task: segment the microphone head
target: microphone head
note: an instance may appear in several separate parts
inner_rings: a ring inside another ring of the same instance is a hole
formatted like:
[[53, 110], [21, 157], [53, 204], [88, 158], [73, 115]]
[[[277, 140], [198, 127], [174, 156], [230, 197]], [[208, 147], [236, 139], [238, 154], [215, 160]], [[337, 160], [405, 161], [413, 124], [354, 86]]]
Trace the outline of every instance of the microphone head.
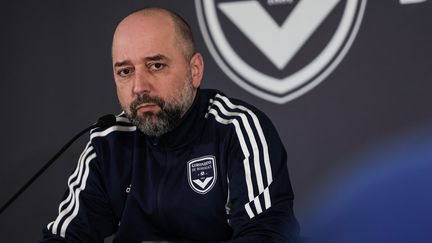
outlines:
[[98, 126], [102, 128], [108, 127], [112, 126], [116, 124], [116, 116], [111, 114], [107, 114], [109, 115], [105, 115], [99, 118], [96, 124]]

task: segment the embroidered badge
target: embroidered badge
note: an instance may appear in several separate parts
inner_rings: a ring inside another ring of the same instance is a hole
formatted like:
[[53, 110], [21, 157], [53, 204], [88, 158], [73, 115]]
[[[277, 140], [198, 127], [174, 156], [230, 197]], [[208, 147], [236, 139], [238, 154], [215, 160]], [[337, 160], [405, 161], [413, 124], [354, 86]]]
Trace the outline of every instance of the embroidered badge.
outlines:
[[187, 163], [188, 175], [188, 180], [191, 187], [194, 191], [201, 194], [205, 194], [211, 190], [215, 183], [217, 178], [216, 161], [214, 156], [208, 156], [210, 155], [197, 158], [192, 160]]

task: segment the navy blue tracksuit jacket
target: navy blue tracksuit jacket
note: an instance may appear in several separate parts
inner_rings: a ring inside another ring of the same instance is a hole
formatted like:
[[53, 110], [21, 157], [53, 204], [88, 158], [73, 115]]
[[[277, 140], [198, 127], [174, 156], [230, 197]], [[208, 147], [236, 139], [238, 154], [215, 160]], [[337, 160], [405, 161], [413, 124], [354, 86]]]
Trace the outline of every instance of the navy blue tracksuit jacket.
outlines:
[[217, 90], [198, 90], [194, 103], [177, 128], [161, 137], [149, 137], [140, 132], [124, 115], [117, 116], [117, 124], [108, 128], [92, 130], [90, 140], [80, 158], [76, 169], [68, 181], [68, 190], [59, 206], [58, 215], [44, 230], [44, 242], [102, 242], [105, 237], [115, 234], [114, 242], [170, 241], [208, 242], [215, 241], [250, 242], [294, 242], [298, 232], [298, 225], [293, 213], [293, 194], [288, 176], [286, 152], [274, 127], [269, 119], [255, 108], [240, 101], [228, 98]]

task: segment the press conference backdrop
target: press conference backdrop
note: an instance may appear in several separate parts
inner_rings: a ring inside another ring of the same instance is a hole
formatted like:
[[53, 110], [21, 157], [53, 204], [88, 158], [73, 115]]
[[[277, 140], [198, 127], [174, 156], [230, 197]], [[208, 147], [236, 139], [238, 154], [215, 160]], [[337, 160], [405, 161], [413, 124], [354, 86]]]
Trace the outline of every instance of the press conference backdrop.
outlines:
[[[191, 24], [197, 47], [205, 58], [205, 73], [202, 87], [219, 89], [228, 95], [247, 101], [264, 111], [274, 123], [288, 152], [288, 165], [295, 196], [295, 212], [302, 226], [303, 236], [313, 235], [313, 228], [319, 227], [317, 216], [323, 215], [324, 205], [339, 205], [344, 195], [356, 195], [357, 187], [350, 187], [353, 178], [368, 184], [370, 188], [376, 188], [368, 173], [394, 168], [392, 160], [367, 157], [382, 150], [391, 155], [416, 146], [393, 146], [396, 139], [399, 143], [427, 135], [432, 121], [432, 0], [256, 0], [236, 1], [218, 0], [158, 1], [154, 0], [116, 1], [18, 1], [3, 2], [0, 8], [1, 39], [0, 92], [2, 114], [1, 125], [0, 203], [2, 204], [72, 136], [104, 114], [120, 112], [111, 69], [110, 50], [112, 35], [117, 23], [131, 11], [147, 6], [162, 6], [177, 11]], [[75, 167], [80, 152], [89, 137], [83, 137], [0, 217], [1, 242], [33, 242], [41, 237], [41, 229], [55, 217], [60, 199], [67, 186], [67, 179]], [[409, 155], [402, 162], [412, 169], [417, 167]], [[430, 162], [429, 150], [425, 148], [423, 160]], [[411, 201], [417, 201], [416, 195], [410, 194]], [[415, 205], [405, 205], [404, 210], [408, 210]]]

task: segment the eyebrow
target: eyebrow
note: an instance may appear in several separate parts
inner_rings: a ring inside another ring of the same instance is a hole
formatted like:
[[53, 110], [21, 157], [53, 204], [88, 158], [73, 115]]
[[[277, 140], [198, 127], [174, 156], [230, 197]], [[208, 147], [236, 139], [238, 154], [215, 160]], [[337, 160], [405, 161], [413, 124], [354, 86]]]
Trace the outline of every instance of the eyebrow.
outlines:
[[119, 67], [124, 66], [132, 63], [128, 60], [124, 61], [118, 62], [115, 62], [114, 67]]
[[[157, 55], [146, 57], [145, 56], [144, 61], [155, 61], [168, 60], [168, 59], [165, 55], [159, 54], [155, 54]], [[131, 61], [128, 60], [117, 62], [114, 63], [114, 67], [119, 67], [132, 64], [131, 63]]]
[[157, 61], [165, 60], [169, 59], [165, 56], [161, 54], [156, 54], [158, 55], [150, 56], [143, 59], [146, 61]]

